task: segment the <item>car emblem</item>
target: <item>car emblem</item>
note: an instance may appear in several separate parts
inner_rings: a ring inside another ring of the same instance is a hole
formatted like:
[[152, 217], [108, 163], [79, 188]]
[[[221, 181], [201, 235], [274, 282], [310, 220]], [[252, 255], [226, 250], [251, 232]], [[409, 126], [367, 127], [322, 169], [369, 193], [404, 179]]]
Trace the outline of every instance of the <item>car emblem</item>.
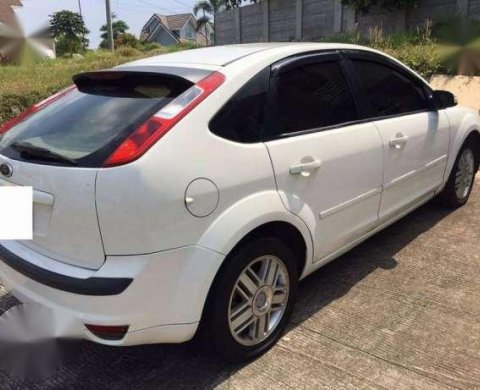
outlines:
[[13, 173], [13, 169], [12, 166], [6, 163], [4, 163], [0, 165], [0, 172], [3, 176], [10, 177], [11, 177]]

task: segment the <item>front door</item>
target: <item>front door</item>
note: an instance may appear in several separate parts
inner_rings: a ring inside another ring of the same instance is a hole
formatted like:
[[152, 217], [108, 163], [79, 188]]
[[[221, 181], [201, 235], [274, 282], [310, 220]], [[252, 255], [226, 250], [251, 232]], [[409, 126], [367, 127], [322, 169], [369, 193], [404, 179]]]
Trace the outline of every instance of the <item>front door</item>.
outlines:
[[362, 89], [371, 107], [371, 116], [376, 119], [374, 123], [378, 129], [384, 143], [385, 163], [383, 186], [384, 190], [379, 213], [380, 218], [386, 218], [409, 207], [418, 202], [431, 196], [442, 183], [446, 166], [449, 143], [449, 122], [444, 111], [433, 111], [428, 100], [429, 92], [427, 86], [415, 76], [394, 67], [367, 59], [352, 58], [352, 64]]
[[381, 193], [383, 166], [383, 145], [377, 129], [372, 123], [359, 123], [355, 104], [342, 70], [341, 57], [337, 54], [308, 55], [276, 65], [273, 70], [271, 92], [273, 96], [271, 107], [273, 123], [266, 145], [272, 160], [278, 191], [286, 208], [300, 217], [309, 227], [314, 239], [314, 259], [318, 261], [341, 248], [368, 230], [377, 222]]

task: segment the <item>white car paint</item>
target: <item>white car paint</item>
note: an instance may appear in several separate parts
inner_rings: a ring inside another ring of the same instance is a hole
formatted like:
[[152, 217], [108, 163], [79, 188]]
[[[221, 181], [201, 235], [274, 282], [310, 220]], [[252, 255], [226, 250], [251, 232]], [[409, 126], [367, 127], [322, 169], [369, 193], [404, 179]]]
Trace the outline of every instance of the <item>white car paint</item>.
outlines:
[[[102, 343], [116, 345], [186, 341], [194, 336], [209, 289], [226, 256], [249, 232], [266, 223], [280, 221], [295, 227], [304, 239], [306, 250], [302, 278], [430, 199], [443, 188], [460, 147], [469, 133], [480, 129], [480, 119], [477, 113], [461, 107], [453, 107], [440, 112], [368, 122], [301, 136], [253, 144], [239, 144], [210, 133], [208, 123], [230, 97], [262, 69], [288, 56], [316, 50], [349, 49], [375, 51], [351, 45], [297, 43], [238, 45], [194, 50], [155, 57], [124, 65], [119, 68], [171, 66], [219, 71], [226, 76], [226, 81], [139, 159], [126, 165], [97, 169], [73, 169], [23, 163], [0, 155], [0, 164], [7, 161], [17, 173], [13, 180], [3, 179], [0, 183], [33, 186], [36, 194], [34, 208], [34, 240], [30, 242], [1, 242], [9, 251], [43, 269], [81, 279], [96, 277], [131, 277], [132, 283], [122, 294], [95, 298], [58, 290], [33, 281], [0, 262], [0, 274], [3, 281], [25, 299], [37, 301], [62, 312], [74, 322], [104, 325], [130, 325], [129, 332], [121, 341], [106, 341], [84, 329], [83, 336]], [[194, 197], [186, 189], [197, 180], [214, 184], [197, 187]], [[390, 145], [391, 140], [407, 136], [409, 141], [399, 149]], [[188, 210], [190, 202], [198, 202], [198, 215]], [[302, 174], [300, 164], [307, 164]]]

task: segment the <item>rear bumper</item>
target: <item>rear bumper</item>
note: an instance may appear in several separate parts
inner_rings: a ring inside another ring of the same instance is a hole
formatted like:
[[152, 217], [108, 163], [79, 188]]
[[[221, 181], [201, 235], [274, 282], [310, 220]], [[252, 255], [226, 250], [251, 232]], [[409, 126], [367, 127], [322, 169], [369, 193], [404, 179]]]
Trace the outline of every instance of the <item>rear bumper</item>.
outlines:
[[29, 262], [0, 245], [0, 260], [11, 268], [23, 275], [41, 284], [60, 290], [76, 294], [95, 296], [103, 296], [116, 295], [122, 293], [131, 283], [134, 280], [130, 278], [101, 278], [91, 277], [84, 279], [69, 276], [47, 270]]
[[[195, 333], [211, 283], [225, 256], [202, 247], [192, 246], [146, 255], [132, 256], [109, 256], [103, 266], [97, 271], [87, 270], [57, 262], [42, 256], [17, 242], [2, 242], [0, 253], [0, 278], [22, 301], [34, 301], [55, 310], [67, 319], [77, 331], [79, 337], [87, 338], [96, 342], [112, 345], [131, 345], [151, 343], [170, 343], [183, 342], [192, 338]], [[99, 339], [85, 328], [83, 324], [108, 325], [129, 325], [129, 331], [122, 340], [116, 341]]]

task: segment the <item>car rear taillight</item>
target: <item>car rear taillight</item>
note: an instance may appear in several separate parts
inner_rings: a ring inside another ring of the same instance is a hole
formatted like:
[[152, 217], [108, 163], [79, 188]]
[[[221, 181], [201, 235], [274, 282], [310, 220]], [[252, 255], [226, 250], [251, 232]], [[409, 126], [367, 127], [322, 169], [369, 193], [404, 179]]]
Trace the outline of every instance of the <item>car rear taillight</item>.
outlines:
[[176, 98], [134, 131], [113, 153], [105, 162], [104, 167], [111, 167], [129, 163], [139, 158], [174, 126], [215, 90], [225, 81], [225, 76], [218, 72], [214, 72], [197, 83]]
[[2, 126], [0, 126], [0, 135], [5, 133], [18, 124], [22, 122], [29, 117], [47, 106], [70, 92], [77, 87], [71, 86], [44, 100], [28, 108], [28, 109], [6, 123]]

